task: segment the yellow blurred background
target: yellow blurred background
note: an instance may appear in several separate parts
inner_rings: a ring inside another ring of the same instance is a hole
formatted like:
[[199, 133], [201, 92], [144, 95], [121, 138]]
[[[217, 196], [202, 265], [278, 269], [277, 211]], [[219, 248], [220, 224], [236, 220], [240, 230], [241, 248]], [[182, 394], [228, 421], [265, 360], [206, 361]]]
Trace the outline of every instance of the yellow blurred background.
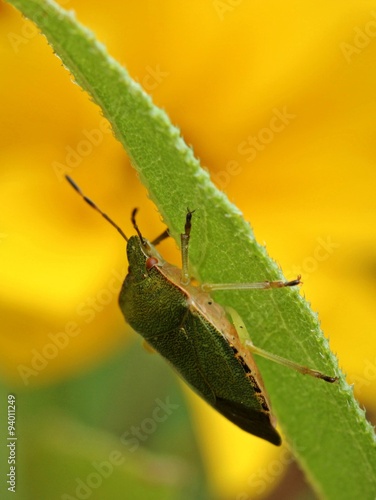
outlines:
[[[64, 0], [63, 7], [75, 11], [78, 20], [95, 32], [108, 50], [152, 96], [155, 103], [166, 110], [213, 179], [250, 221], [259, 242], [266, 244], [269, 254], [280, 264], [287, 278], [302, 274], [303, 292], [319, 315], [322, 326], [361, 404], [367, 408], [371, 421], [375, 413], [376, 361], [375, 311], [376, 245], [375, 225], [376, 191], [376, 5], [372, 2], [318, 2], [308, 4], [291, 0], [267, 3], [223, 0], [179, 2]], [[1, 317], [0, 354], [3, 391], [23, 394], [30, 401], [39, 394], [38, 410], [52, 416], [51, 401], [65, 383], [71, 384], [112, 364], [119, 352], [142, 349], [140, 340], [124, 323], [117, 305], [117, 295], [127, 268], [124, 243], [113, 230], [83, 204], [61, 177], [66, 171], [128, 234], [132, 233], [129, 215], [134, 206], [140, 207], [139, 224], [150, 239], [165, 229], [154, 205], [150, 202], [120, 145], [116, 142], [99, 110], [73, 81], [34, 26], [8, 5], [0, 1], [1, 45], [0, 107], [2, 114], [0, 137], [0, 229]], [[292, 461], [285, 449], [279, 450], [235, 428], [179, 384], [188, 402], [188, 413], [200, 458], [206, 498], [246, 500], [281, 493]], [[176, 247], [170, 240], [160, 248], [167, 259], [178, 262]], [[60, 498], [65, 492], [51, 486], [47, 493], [37, 489], [40, 498]], [[101, 439], [116, 440], [115, 433], [101, 425]], [[85, 385], [91, 400], [96, 399], [96, 386]], [[91, 498], [108, 498], [100, 485]], [[20, 396], [20, 410], [27, 416], [34, 403], [23, 410]], [[154, 357], [141, 355], [144, 364]]]

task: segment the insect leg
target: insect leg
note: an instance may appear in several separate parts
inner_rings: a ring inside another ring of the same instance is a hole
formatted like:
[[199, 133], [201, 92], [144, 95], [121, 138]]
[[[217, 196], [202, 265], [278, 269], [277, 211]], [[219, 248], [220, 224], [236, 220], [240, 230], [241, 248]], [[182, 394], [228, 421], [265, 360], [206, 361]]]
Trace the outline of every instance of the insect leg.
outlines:
[[335, 383], [338, 379], [338, 377], [334, 377], [328, 376], [319, 371], [309, 368], [277, 355], [264, 350], [254, 345], [249, 338], [245, 325], [239, 315], [234, 309], [227, 307], [226, 309], [230, 315], [242, 341], [253, 354], [259, 355], [265, 358], [295, 370], [303, 374], [309, 375], [313, 377], [318, 378], [330, 383]]
[[301, 276], [299, 275], [295, 280], [287, 281], [269, 281], [249, 283], [207, 283], [202, 284], [201, 287], [205, 292], [209, 292], [217, 290], [238, 290], [261, 289], [267, 289], [288, 287], [295, 286], [302, 283], [300, 280]]
[[187, 210], [185, 228], [185, 232], [181, 234], [181, 246], [182, 268], [181, 282], [184, 286], [190, 283], [189, 265], [188, 251], [189, 249], [189, 243], [191, 228], [191, 224], [192, 214], [195, 212], [188, 209]]
[[151, 243], [153, 246], [157, 246], [159, 244], [164, 240], [168, 238], [170, 236], [169, 231], [167, 228], [166, 230], [151, 242]]

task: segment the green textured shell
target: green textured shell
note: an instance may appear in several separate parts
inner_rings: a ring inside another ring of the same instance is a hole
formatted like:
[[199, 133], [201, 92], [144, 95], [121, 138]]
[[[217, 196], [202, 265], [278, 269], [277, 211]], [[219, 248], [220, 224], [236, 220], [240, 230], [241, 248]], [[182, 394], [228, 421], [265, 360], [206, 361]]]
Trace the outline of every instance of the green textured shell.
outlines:
[[225, 310], [197, 286], [190, 284], [184, 287], [180, 283], [181, 270], [163, 260], [154, 247], [149, 242], [142, 244], [139, 236], [132, 236], [127, 245], [129, 270], [120, 292], [119, 303], [126, 321], [137, 332], [158, 352], [169, 362], [194, 391], [228, 419], [244, 430], [278, 445], [282, 442], [275, 428], [275, 421], [270, 411], [270, 407], [261, 377], [250, 353], [242, 344], [234, 327], [227, 317]]

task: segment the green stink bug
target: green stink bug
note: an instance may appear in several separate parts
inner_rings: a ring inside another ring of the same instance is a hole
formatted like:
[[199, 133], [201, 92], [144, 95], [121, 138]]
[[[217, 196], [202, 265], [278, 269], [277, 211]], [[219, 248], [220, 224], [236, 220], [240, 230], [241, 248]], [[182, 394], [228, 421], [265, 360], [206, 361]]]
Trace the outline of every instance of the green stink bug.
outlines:
[[137, 234], [128, 238], [121, 229], [84, 194], [71, 178], [66, 176], [67, 180], [86, 202], [114, 226], [127, 242], [127, 252], [129, 268], [119, 296], [119, 304], [127, 323], [173, 366], [192, 389], [219, 412], [242, 429], [277, 445], [281, 445], [281, 438], [275, 427], [276, 423], [271, 411], [267, 395], [260, 375], [251, 353], [255, 353], [315, 377], [333, 383], [337, 379], [267, 352], [255, 346], [249, 341], [242, 342], [237, 331], [245, 328], [236, 312], [229, 308], [225, 309], [214, 301], [208, 293], [213, 290], [256, 289], [281, 288], [300, 284], [300, 277], [292, 281], [267, 281], [259, 283], [193, 284], [188, 269], [188, 255], [192, 212], [187, 210], [185, 230], [181, 237], [182, 270], [166, 262], [156, 250], [156, 245], [169, 236], [167, 229], [151, 243], [143, 237], [135, 221], [136, 209], [132, 212], [132, 223]]

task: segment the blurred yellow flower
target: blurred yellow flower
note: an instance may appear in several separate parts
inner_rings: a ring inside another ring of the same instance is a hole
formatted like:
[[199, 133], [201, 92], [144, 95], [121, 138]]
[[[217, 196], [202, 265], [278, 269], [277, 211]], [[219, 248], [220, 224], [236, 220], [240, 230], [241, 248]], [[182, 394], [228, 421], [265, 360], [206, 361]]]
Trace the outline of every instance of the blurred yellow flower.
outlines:
[[[289, 278], [302, 273], [305, 295], [319, 313], [323, 328], [362, 404], [375, 412], [376, 346], [374, 303], [376, 258], [375, 213], [376, 203], [375, 189], [376, 71], [376, 11], [373, 2], [317, 2], [313, 5], [295, 1], [259, 3], [224, 0], [180, 2], [110, 2], [110, 7], [102, 2], [66, 0], [63, 7], [75, 10], [79, 20], [89, 27], [181, 129], [182, 134], [211, 173], [215, 183], [241, 208], [257, 234]], [[134, 206], [142, 207], [139, 220], [145, 234], [154, 236], [164, 229], [157, 213], [96, 106], [75, 86], [34, 26], [2, 2], [1, 77], [1, 176], [0, 194], [1, 310], [2, 326], [0, 340], [2, 375], [9, 383], [30, 386], [63, 380], [110, 355], [128, 338], [117, 303], [117, 294], [126, 271], [125, 245], [105, 223], [78, 200], [62, 178], [62, 172], [70, 173], [96, 202], [130, 234], [129, 213]], [[257, 474], [282, 452], [234, 428], [194, 396], [191, 403], [197, 408], [196, 421], [216, 496], [242, 499], [263, 494], [281, 475], [269, 475], [261, 492]], [[163, 245], [167, 258], [179, 262], [172, 242]]]

